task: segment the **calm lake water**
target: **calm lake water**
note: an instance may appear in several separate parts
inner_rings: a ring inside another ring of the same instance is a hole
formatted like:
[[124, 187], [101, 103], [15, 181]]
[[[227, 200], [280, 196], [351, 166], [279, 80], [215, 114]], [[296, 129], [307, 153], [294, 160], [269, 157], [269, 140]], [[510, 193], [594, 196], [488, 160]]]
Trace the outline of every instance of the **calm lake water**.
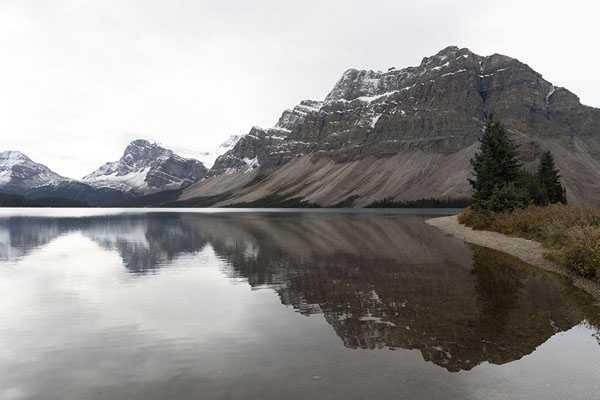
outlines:
[[588, 296], [571, 286], [565, 279], [527, 265], [501, 253], [470, 246], [423, 223], [436, 210], [289, 212], [184, 211], [164, 212], [121, 210], [0, 210], [0, 399], [337, 399], [598, 399], [600, 388], [599, 312]]

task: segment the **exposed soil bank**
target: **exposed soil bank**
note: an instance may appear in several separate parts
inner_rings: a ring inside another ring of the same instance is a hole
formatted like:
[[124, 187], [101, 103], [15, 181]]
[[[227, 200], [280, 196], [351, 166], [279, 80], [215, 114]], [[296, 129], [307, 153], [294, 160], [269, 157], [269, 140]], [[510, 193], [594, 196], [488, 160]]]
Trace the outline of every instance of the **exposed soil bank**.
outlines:
[[575, 286], [585, 291], [594, 297], [597, 302], [600, 303], [600, 284], [580, 276], [573, 271], [567, 269], [556, 263], [546, 259], [544, 254], [547, 250], [538, 242], [522, 238], [507, 236], [503, 234], [495, 232], [482, 230], [476, 230], [458, 223], [456, 215], [442, 217], [426, 220], [427, 224], [437, 227], [446, 233], [452, 235], [469, 243], [493, 249], [509, 254], [518, 258], [529, 264], [569, 277]]

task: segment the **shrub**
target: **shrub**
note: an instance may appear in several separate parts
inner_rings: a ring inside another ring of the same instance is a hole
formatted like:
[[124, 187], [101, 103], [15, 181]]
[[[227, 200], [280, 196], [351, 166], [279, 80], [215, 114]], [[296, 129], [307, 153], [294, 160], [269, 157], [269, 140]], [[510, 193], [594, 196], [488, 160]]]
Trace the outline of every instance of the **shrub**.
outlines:
[[600, 227], [596, 226], [591, 226], [581, 227], [577, 226], [567, 229], [564, 240], [564, 244], [558, 252], [557, 256], [562, 263], [570, 266], [583, 276], [600, 278]]
[[488, 219], [488, 215], [480, 210], [478, 210], [475, 206], [471, 206], [462, 211], [458, 216], [458, 222], [467, 226], [469, 226], [475, 229], [486, 229], [490, 223], [487, 219]]
[[526, 207], [530, 202], [528, 192], [521, 188], [517, 188], [513, 182], [512, 182], [500, 187], [496, 186], [493, 190], [490, 197], [486, 200], [482, 200], [479, 204], [481, 208], [487, 211], [498, 212], [507, 210], [511, 211], [520, 208]]
[[574, 207], [561, 204], [553, 204], [546, 207], [529, 206], [523, 209], [515, 209], [511, 212], [497, 212], [481, 210], [474, 206], [465, 209], [458, 217], [459, 222], [477, 229], [484, 229], [496, 231], [505, 234], [539, 241], [546, 247], [550, 249], [549, 257], [584, 276], [600, 278], [600, 209], [588, 207]]

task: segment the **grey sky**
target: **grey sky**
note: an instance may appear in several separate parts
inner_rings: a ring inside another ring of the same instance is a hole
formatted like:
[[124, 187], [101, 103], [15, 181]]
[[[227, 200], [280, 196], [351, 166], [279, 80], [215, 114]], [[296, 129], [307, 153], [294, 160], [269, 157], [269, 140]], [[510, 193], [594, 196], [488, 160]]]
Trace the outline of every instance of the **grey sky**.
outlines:
[[453, 43], [482, 55], [500, 53], [515, 57], [531, 66], [556, 85], [568, 88], [579, 96], [584, 104], [600, 107], [600, 54], [598, 50], [600, 3], [593, 1], [438, 1], [307, 1], [193, 1], [181, 0], [159, 1], [108, 0], [98, 1], [50, 1], [0, 0], [0, 150], [19, 150], [61, 174], [79, 179], [105, 162], [118, 159], [127, 143], [134, 138], [149, 138], [188, 155], [215, 148], [231, 134], [244, 134], [254, 125], [266, 127], [274, 125], [283, 110], [305, 99], [322, 100], [346, 68], [386, 70], [389, 66], [402, 67], [419, 64], [420, 60]]

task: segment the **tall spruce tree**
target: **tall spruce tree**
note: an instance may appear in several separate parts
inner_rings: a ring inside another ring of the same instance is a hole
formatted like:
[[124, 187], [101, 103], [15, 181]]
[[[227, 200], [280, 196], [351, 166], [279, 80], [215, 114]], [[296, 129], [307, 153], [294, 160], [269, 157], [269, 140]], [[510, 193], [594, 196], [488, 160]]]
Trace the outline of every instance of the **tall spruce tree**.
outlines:
[[544, 186], [541, 184], [537, 173], [532, 173], [522, 168], [520, 171], [520, 175], [518, 179], [515, 183], [515, 185], [525, 190], [528, 196], [529, 203], [539, 206], [545, 206], [549, 203], [547, 191], [546, 191]]
[[483, 134], [480, 138], [480, 148], [471, 161], [471, 165], [473, 166], [474, 178], [469, 180], [474, 192], [473, 196], [475, 203], [481, 205], [490, 199], [495, 190], [501, 189], [518, 178], [521, 165], [518, 159], [518, 145], [509, 136], [506, 130], [500, 121], [490, 116], [488, 120], [486, 128]]
[[566, 191], [562, 185], [560, 180], [561, 176], [555, 166], [553, 157], [550, 151], [547, 151], [542, 153], [539, 164], [537, 174], [540, 184], [547, 195], [548, 201], [550, 203], [556, 203], [560, 202], [566, 205]]

